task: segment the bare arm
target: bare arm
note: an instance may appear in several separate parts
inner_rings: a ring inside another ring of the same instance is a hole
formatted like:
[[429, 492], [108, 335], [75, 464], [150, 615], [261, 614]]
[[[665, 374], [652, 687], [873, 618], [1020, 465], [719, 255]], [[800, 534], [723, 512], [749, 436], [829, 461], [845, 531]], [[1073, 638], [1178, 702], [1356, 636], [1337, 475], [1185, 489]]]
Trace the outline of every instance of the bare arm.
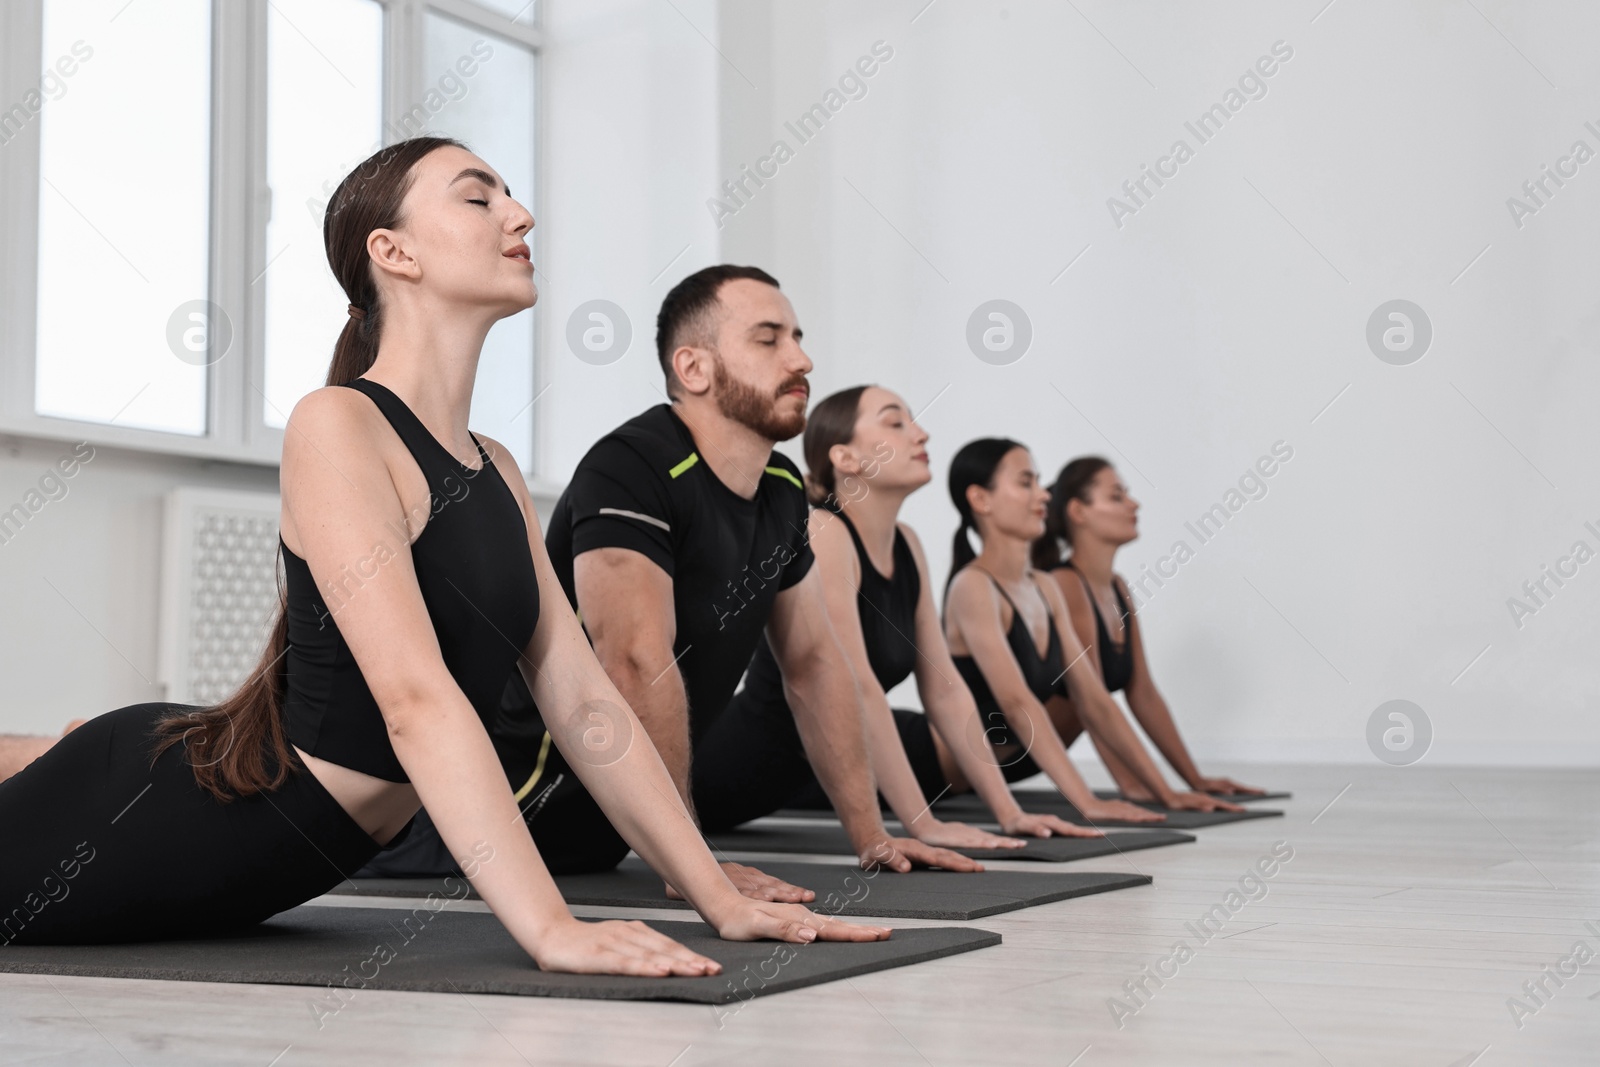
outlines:
[[666, 767], [680, 798], [693, 815], [689, 778], [692, 763], [686, 686], [673, 656], [676, 631], [673, 584], [669, 575], [643, 554], [626, 548], [599, 548], [578, 555], [574, 561], [574, 583], [580, 610], [599, 665], [637, 716]]
[[1081, 811], [1092, 808], [1096, 800], [1071, 762], [1067, 750], [1042, 704], [1034, 697], [1007, 641], [1003, 620], [1001, 597], [987, 578], [971, 568], [959, 572], [951, 584], [946, 611], [946, 627], [953, 641], [958, 639], [975, 661], [1013, 732], [1027, 747], [1030, 755], [1066, 798]]
[[[919, 840], [948, 847], [1014, 847], [1019, 843], [958, 823], [945, 823], [930, 812], [935, 797], [925, 797], [902, 744], [890, 704], [871, 666], [860, 617], [859, 590], [861, 579], [860, 561], [848, 532], [831, 512], [815, 508], [809, 518], [810, 543], [816, 557], [815, 568], [820, 571], [827, 614], [859, 688], [872, 770], [885, 799], [909, 832]], [[895, 639], [913, 641], [913, 634], [902, 634]]]
[[799, 582], [778, 594], [768, 625], [769, 641], [783, 675], [785, 694], [814, 772], [832, 802], [864, 866], [887, 865], [898, 871], [909, 870], [913, 862], [934, 864], [953, 870], [982, 870], [981, 866], [962, 856], [912, 840], [889, 837], [880, 816], [864, 726], [866, 720], [857, 681], [830, 622], [818, 568], [814, 566]]
[[1105, 745], [1149, 790], [1159, 804], [1169, 808], [1209, 810], [1224, 806], [1208, 797], [1173, 791], [1106, 689], [1096, 659], [1086, 654], [1070, 618], [1064, 597], [1054, 580], [1039, 583], [1051, 607], [1067, 661], [1067, 683], [1073, 704], [1084, 724], [1097, 743]]
[[[535, 848], [483, 725], [445, 665], [414, 571], [409, 543], [399, 543], [391, 531], [405, 528], [406, 517], [393, 474], [372, 441], [385, 430], [380, 416], [350, 390], [326, 389], [303, 400], [291, 418], [283, 462], [284, 512], [319, 583], [338, 575], [346, 564], [377, 558], [376, 574], [342, 605], [336, 622], [379, 706], [397, 757], [451, 852], [472, 873], [471, 882], [515, 939], [542, 967], [648, 974], [716, 974], [717, 964], [636, 923], [583, 924], [572, 917]], [[616, 762], [630, 773], [628, 793], [597, 783], [600, 800], [641, 812], [628, 829], [660, 841], [637, 843], [677, 873], [706, 918], [729, 937], [779, 936], [808, 941], [800, 927], [821, 925], [803, 909], [752, 911], [720, 873], [680, 807], [674, 812], [656, 798], [671, 785], [647, 744]], [[548, 699], [582, 694], [584, 699], [616, 698], [568, 612], [547, 608], [524, 655], [534, 668], [535, 695]], [[519, 472], [501, 473], [520, 501], [544, 603], [559, 606], [565, 602], [546, 559]]]

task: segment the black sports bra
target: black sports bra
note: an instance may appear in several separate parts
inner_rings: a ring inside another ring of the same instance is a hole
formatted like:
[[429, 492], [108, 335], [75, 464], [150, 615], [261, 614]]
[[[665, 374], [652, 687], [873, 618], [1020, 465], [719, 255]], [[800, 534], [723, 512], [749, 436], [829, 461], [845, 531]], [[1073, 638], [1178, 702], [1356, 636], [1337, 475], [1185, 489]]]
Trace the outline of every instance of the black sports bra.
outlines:
[[[996, 579], [985, 571], [999, 593], [1013, 608], [1013, 620], [1007, 632], [1007, 641], [1031, 693], [1042, 705], [1054, 694], [1066, 695], [1064, 654], [1052, 612], [1047, 614], [1048, 638], [1044, 656], [1040, 655], [1021, 613]], [[970, 654], [951, 657], [973, 696], [982, 722], [992, 743], [1000, 747], [1014, 740], [1007, 730], [1004, 713], [976, 661]], [[1035, 587], [1042, 599], [1045, 595]]]
[[1113, 581], [1113, 590], [1123, 624], [1123, 640], [1120, 647], [1113, 643], [1096, 599], [1084, 575], [1075, 568], [1070, 559], [1062, 565], [1078, 575], [1094, 614], [1098, 651], [1104, 684], [1108, 692], [1116, 692], [1125, 689], [1132, 679], [1134, 666], [1131, 642], [1130, 609], [1117, 582]]
[[[417, 581], [435, 631], [444, 663], [486, 726], [498, 709], [508, 676], [533, 634], [539, 615], [538, 587], [524, 518], [516, 499], [475, 436], [482, 467], [466, 467], [437, 440], [396, 394], [378, 383], [360, 378], [345, 384], [365, 394], [378, 406], [420, 467], [430, 490], [430, 515], [421, 534], [409, 546]], [[343, 568], [325, 597], [317, 588], [307, 562], [280, 543], [286, 576], [288, 648], [282, 662], [284, 722], [289, 741], [308, 754], [393, 783], [409, 781], [391, 746], [382, 714], [337, 625], [340, 610], [392, 555], [405, 548], [407, 531], [396, 528], [366, 557]]]

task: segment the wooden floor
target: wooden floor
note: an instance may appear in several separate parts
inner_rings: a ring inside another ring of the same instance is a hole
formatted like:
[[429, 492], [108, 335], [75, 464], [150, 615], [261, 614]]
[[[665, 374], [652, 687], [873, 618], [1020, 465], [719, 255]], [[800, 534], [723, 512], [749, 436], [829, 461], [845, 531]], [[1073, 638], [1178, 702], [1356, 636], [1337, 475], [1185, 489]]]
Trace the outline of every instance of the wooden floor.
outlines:
[[[7, 1064], [133, 1065], [606, 1064], [670, 1067], [784, 1064], [1113, 1064], [1458, 1065], [1595, 1064], [1600, 1052], [1600, 772], [1495, 770], [1409, 766], [1226, 768], [1244, 779], [1295, 790], [1284, 818], [1200, 830], [1198, 842], [1072, 866], [1150, 873], [1154, 886], [1048, 905], [977, 922], [1005, 936], [1001, 947], [756, 1000], [724, 1019], [705, 1006], [363, 991], [319, 1031], [304, 988], [0, 975], [0, 1060]], [[1293, 849], [1293, 859], [1205, 943], [1189, 929], [1281, 840]], [[1517, 1021], [1506, 1003], [1583, 941], [1596, 956], [1581, 971]], [[1180, 939], [1193, 951], [1185, 961], [1159, 964], [1169, 976], [1136, 1000], [1123, 987], [1169, 954]], [[645, 914], [580, 908], [584, 914]]]

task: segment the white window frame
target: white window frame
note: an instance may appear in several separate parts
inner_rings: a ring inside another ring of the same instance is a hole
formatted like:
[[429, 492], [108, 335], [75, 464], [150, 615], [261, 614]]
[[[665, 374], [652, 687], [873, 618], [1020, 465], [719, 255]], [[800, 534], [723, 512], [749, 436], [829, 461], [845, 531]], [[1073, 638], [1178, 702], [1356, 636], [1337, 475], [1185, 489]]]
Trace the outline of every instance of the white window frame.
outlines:
[[[42, 415], [35, 412], [38, 212], [41, 122], [36, 118], [0, 150], [0, 277], [7, 281], [0, 289], [0, 433], [275, 467], [280, 463], [283, 431], [267, 425], [262, 415], [265, 374], [264, 289], [250, 284], [266, 267], [265, 237], [269, 194], [266, 182], [267, 34], [268, 0], [212, 0], [211, 192], [209, 210], [209, 299], [224, 307], [241, 309], [234, 336], [241, 358], [223, 358], [210, 366], [205, 434], [199, 436]], [[424, 16], [429, 10], [529, 48], [535, 54], [535, 115], [533, 137], [535, 184], [529, 210], [542, 218], [544, 101], [541, 29], [465, 0], [376, 0], [384, 9], [383, 138], [389, 144], [400, 115], [424, 95], [433, 72], [423, 70]], [[0, 108], [17, 101], [42, 69], [43, 0], [0, 1]], [[546, 377], [537, 327], [533, 352], [535, 397]], [[534, 470], [540, 468], [540, 435], [531, 433]], [[530, 238], [536, 263], [540, 261], [540, 230]], [[84, 291], [84, 314], [93, 314], [94, 293]]]

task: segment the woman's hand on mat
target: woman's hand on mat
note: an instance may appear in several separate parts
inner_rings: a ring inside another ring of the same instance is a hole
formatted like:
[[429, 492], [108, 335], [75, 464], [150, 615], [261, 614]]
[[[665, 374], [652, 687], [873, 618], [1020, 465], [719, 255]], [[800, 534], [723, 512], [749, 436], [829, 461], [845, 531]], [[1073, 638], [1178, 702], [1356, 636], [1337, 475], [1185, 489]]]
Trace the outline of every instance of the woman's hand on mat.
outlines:
[[1195, 790], [1199, 792], [1215, 794], [1261, 795], [1265, 793], [1265, 789], [1245, 785], [1227, 777], [1202, 777], [1192, 784]]
[[540, 969], [554, 972], [629, 975], [663, 977], [671, 975], [697, 977], [720, 974], [720, 963], [687, 948], [637, 920], [616, 920], [589, 922], [569, 918], [556, 924], [541, 936], [533, 956]]
[[1055, 835], [1070, 837], [1103, 837], [1103, 831], [1090, 827], [1079, 826], [1051, 814], [1019, 812], [1016, 816], [1001, 820], [1002, 831], [1008, 834], [1046, 838]]
[[[803, 903], [816, 899], [814, 891], [788, 883], [752, 867], [732, 862], [721, 862], [720, 866], [739, 893], [746, 897], [760, 901]], [[666, 884], [666, 894], [669, 899], [686, 899], [672, 885]]]
[[862, 869], [871, 870], [883, 866], [899, 873], [906, 873], [916, 866], [935, 866], [955, 872], [980, 872], [985, 868], [976, 861], [944, 848], [929, 845], [914, 839], [885, 836], [858, 851], [858, 858]]
[[1131, 803], [1119, 800], [1097, 800], [1087, 805], [1079, 807], [1081, 814], [1090, 821], [1106, 821], [1110, 820], [1152, 823], [1165, 822], [1166, 816]]
[[725, 940], [744, 941], [768, 939], [800, 943], [817, 941], [870, 942], [890, 939], [891, 928], [886, 926], [855, 924], [813, 912], [801, 905], [763, 902], [747, 899], [739, 910], [718, 927], [719, 935]]
[[911, 829], [915, 838], [924, 844], [948, 848], [1023, 848], [1027, 843], [1015, 837], [1002, 836], [961, 822], [934, 819], [929, 813], [917, 818]]
[[1245, 810], [1241, 805], [1230, 803], [1202, 793], [1192, 792], [1179, 792], [1167, 799], [1164, 806], [1171, 810], [1206, 812], [1218, 811], [1225, 812], [1241, 812]]

